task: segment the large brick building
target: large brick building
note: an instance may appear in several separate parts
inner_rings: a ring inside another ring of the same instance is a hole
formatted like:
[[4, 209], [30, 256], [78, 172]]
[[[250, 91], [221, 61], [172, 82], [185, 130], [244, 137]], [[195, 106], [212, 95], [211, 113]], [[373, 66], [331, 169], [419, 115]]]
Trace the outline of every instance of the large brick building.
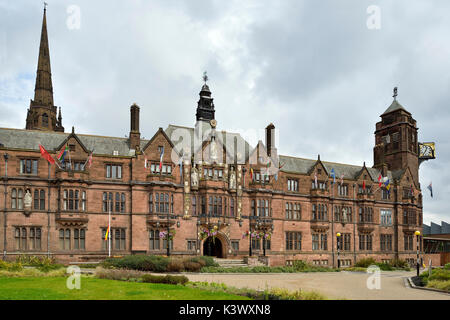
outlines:
[[[96, 136], [63, 131], [61, 110], [54, 106], [45, 11], [44, 12], [34, 99], [30, 102], [25, 129], [0, 128], [0, 163], [2, 190], [0, 194], [0, 247], [4, 258], [11, 259], [19, 255], [50, 255], [62, 261], [98, 260], [108, 255], [109, 241], [104, 238], [111, 215], [111, 255], [140, 254], [167, 254], [167, 243], [163, 231], [176, 232], [168, 247], [170, 255], [211, 255], [222, 257], [266, 256], [272, 265], [288, 264], [298, 259], [324, 265], [351, 265], [362, 258], [371, 256], [379, 260], [414, 259], [417, 241], [414, 232], [422, 229], [422, 203], [418, 172], [417, 123], [395, 98], [376, 125], [373, 167], [349, 165], [310, 159], [279, 155], [276, 147], [274, 124], [269, 124], [266, 129], [266, 140], [252, 147], [239, 134], [216, 130], [213, 99], [205, 78], [198, 103], [195, 126], [191, 128], [170, 125], [165, 129], [159, 128], [150, 140], [140, 139], [139, 106], [133, 104], [130, 109], [131, 126], [128, 138]], [[39, 143], [55, 158], [67, 146], [69, 150], [64, 160], [51, 164], [40, 155]], [[216, 235], [210, 236], [204, 232], [205, 227]], [[92, 152], [92, 164], [86, 161]]]

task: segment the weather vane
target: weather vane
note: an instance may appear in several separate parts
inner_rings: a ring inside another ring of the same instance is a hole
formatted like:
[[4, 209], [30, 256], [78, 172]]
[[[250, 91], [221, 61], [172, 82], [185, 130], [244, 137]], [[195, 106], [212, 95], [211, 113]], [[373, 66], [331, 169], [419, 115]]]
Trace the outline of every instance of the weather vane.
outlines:
[[203, 74], [203, 79], [205, 83], [205, 85], [208, 80], [207, 72], [205, 70]]
[[44, 10], [46, 10], [46, 8], [48, 5], [48, 3], [46, 2], [44, 2]]
[[398, 94], [397, 91], [398, 90], [397, 87], [394, 87], [393, 93], [394, 91], [393, 97], [395, 101]]

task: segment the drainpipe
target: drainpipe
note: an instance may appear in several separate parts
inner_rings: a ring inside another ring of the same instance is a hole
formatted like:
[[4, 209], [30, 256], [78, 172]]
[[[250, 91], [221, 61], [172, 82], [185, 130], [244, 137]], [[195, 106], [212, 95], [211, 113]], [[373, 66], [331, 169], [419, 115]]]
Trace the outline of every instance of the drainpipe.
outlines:
[[394, 234], [394, 257], [395, 259], [399, 259], [399, 249], [398, 240], [399, 242], [398, 235], [398, 196], [397, 187], [394, 187]]
[[6, 153], [4, 154], [5, 164], [5, 172], [4, 191], [4, 209], [3, 213], [4, 219], [4, 235], [3, 254], [3, 260], [6, 260], [7, 250], [7, 239], [6, 235], [7, 225], [7, 206], [6, 208], [7, 202], [7, 193], [8, 195], [7, 188], [7, 183], [8, 177], [7, 168], [9, 155]]
[[130, 163], [129, 167], [130, 175], [130, 216], [129, 238], [129, 250], [131, 254], [132, 252], [132, 238], [133, 232], [132, 228], [133, 224], [133, 186], [131, 182], [132, 180], [133, 182], [133, 177], [132, 162], [133, 158], [130, 158]]

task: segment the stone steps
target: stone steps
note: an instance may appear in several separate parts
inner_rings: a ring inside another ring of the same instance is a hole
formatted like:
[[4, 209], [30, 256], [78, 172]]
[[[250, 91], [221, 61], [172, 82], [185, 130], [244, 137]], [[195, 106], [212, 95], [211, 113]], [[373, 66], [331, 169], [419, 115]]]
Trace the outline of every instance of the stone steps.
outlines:
[[214, 258], [214, 261], [219, 264], [220, 267], [228, 268], [235, 267], [248, 267], [248, 264], [245, 263], [243, 259], [228, 259]]

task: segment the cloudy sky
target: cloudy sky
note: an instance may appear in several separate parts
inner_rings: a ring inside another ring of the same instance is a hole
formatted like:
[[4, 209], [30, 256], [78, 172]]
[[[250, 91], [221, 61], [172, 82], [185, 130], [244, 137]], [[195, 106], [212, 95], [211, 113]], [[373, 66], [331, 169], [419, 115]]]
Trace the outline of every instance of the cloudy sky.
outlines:
[[[450, 185], [450, 172], [446, 169], [450, 159], [449, 129], [450, 113], [450, 41], [449, 0], [411, 1], [346, 0], [334, 1], [190, 0], [76, 1], [48, 0], [47, 17], [55, 104], [62, 107], [63, 124], [68, 132], [74, 125], [76, 132], [101, 135], [124, 136], [129, 132], [129, 106], [134, 102], [141, 106], [141, 134], [150, 139], [159, 127], [166, 128], [169, 123], [193, 127], [203, 71], [207, 70], [210, 79], [209, 84], [214, 97], [219, 128], [233, 131], [262, 129], [272, 121], [279, 130], [278, 150], [280, 154], [316, 159], [319, 153], [322, 160], [360, 165], [365, 161], [372, 166], [375, 123], [392, 101], [392, 88], [398, 86], [398, 101], [417, 119], [420, 142], [436, 141], [438, 159], [421, 164], [420, 176], [424, 197], [424, 223], [450, 221]], [[0, 0], [0, 127], [24, 128], [29, 99], [33, 98], [43, 6], [41, 1]], [[434, 189], [433, 200], [425, 188], [431, 181]], [[254, 145], [256, 138], [249, 138]]]

